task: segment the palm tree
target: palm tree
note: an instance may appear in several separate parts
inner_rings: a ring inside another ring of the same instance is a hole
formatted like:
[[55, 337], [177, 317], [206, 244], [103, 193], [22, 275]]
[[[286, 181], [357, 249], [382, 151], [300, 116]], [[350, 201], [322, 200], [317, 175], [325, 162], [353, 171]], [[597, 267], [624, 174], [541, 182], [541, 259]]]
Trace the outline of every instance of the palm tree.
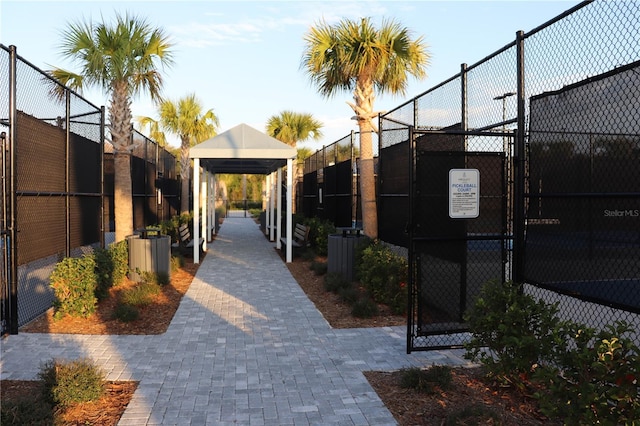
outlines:
[[[201, 104], [194, 94], [190, 94], [175, 102], [168, 100], [161, 101], [158, 106], [160, 128], [179, 136], [181, 141], [180, 152], [181, 200], [181, 213], [189, 213], [189, 187], [190, 173], [189, 148], [203, 141], [216, 135], [219, 124], [219, 120], [212, 108], [203, 113]], [[139, 121], [150, 122], [154, 120], [143, 116]]]
[[374, 28], [369, 18], [362, 18], [359, 22], [346, 19], [342, 20], [334, 26], [321, 22], [311, 28], [304, 38], [305, 46], [301, 66], [323, 96], [330, 97], [343, 90], [352, 90], [355, 103], [347, 102], [354, 112], [360, 133], [360, 155], [361, 197], [364, 233], [372, 238], [377, 238], [377, 219], [373, 157], [372, 134], [377, 128], [372, 121], [378, 114], [374, 109], [375, 90], [381, 93], [405, 94], [409, 76], [423, 79], [426, 75], [424, 68], [430, 63], [426, 45], [420, 37], [412, 39], [410, 31], [393, 20], [384, 20], [380, 28]]
[[322, 123], [315, 119], [311, 114], [305, 113], [298, 113], [290, 111], [283, 111], [278, 115], [271, 116], [268, 120], [266, 127], [267, 134], [277, 139], [282, 142], [295, 147], [298, 142], [311, 139], [318, 140], [323, 136], [321, 131]]
[[118, 242], [133, 233], [133, 214], [131, 174], [130, 170], [131, 154], [133, 149], [131, 99], [137, 94], [148, 92], [152, 99], [159, 99], [162, 85], [162, 79], [157, 65], [172, 65], [171, 43], [161, 29], [151, 27], [143, 18], [127, 15], [117, 15], [115, 25], [110, 25], [104, 22], [94, 23], [89, 21], [72, 23], [63, 34], [60, 50], [63, 55], [79, 64], [80, 72], [76, 73], [58, 68], [48, 72], [51, 76], [70, 88], [81, 91], [84, 86], [100, 86], [110, 97], [107, 125], [110, 135], [110, 141], [114, 148], [114, 204], [116, 233], [115, 238]]
[[[321, 131], [322, 123], [314, 118], [311, 114], [305, 113], [298, 113], [290, 111], [282, 111], [279, 115], [270, 117], [267, 122], [266, 128], [267, 134], [291, 146], [295, 147], [298, 142], [311, 139], [315, 140], [319, 140], [323, 135]], [[292, 209], [292, 213], [296, 213], [296, 207], [295, 203], [296, 197], [296, 188], [301, 175], [300, 168], [300, 161], [297, 166], [293, 176], [292, 197], [294, 203]]]
[[167, 147], [167, 141], [165, 133], [161, 129], [160, 123], [151, 117], [140, 116], [136, 118], [141, 128], [141, 132], [147, 126], [149, 131], [148, 130], [147, 136], [154, 141], [158, 143], [159, 146], [163, 147]]

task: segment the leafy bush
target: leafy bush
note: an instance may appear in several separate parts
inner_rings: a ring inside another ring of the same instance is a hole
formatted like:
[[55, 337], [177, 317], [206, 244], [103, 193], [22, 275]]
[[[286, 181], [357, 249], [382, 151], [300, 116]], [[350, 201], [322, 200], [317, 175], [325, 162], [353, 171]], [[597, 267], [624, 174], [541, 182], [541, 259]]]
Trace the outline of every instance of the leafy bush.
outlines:
[[546, 304], [523, 293], [517, 284], [492, 281], [484, 285], [480, 295], [466, 316], [473, 337], [466, 347], [465, 357], [474, 360], [480, 360], [487, 368], [489, 374], [521, 388], [532, 388], [543, 413], [552, 418], [558, 418], [571, 425], [594, 424], [619, 424], [632, 425], [640, 416], [640, 350], [634, 341], [624, 335], [636, 331], [628, 323], [620, 322], [606, 326], [600, 331], [572, 321], [562, 321], [556, 316], [558, 304]]
[[487, 367], [488, 372], [504, 383], [511, 383], [521, 387], [527, 379], [533, 367], [549, 357], [554, 343], [554, 330], [557, 324], [556, 305], [548, 305], [541, 301], [537, 301], [532, 297], [523, 293], [520, 285], [510, 282], [503, 283], [497, 279], [484, 284], [479, 295], [465, 317], [472, 333], [472, 338], [465, 346], [467, 359], [478, 360]]
[[128, 272], [128, 244], [126, 240], [120, 242], [111, 244], [107, 249], [98, 248], [94, 250], [94, 257], [96, 265], [96, 278], [97, 280], [96, 297], [100, 300], [107, 298], [110, 287], [117, 286], [122, 283]]
[[50, 277], [50, 284], [54, 291], [55, 299], [53, 304], [55, 311], [54, 318], [58, 319], [62, 317], [66, 314], [78, 317], [87, 317], [94, 313], [96, 308], [97, 300], [96, 296], [97, 280], [95, 270], [97, 265], [92, 254], [78, 258], [66, 258], [57, 264]]
[[351, 313], [354, 317], [361, 318], [370, 318], [374, 316], [378, 315], [379, 311], [377, 304], [370, 298], [365, 296], [360, 298], [353, 304]]
[[106, 382], [104, 374], [88, 359], [81, 359], [69, 362], [65, 362], [54, 360], [48, 362], [43, 365], [39, 373], [39, 377], [43, 383], [43, 390], [45, 399], [55, 405], [64, 406], [68, 406], [76, 403], [94, 401], [100, 398], [104, 394]]
[[452, 377], [451, 367], [445, 366], [433, 366], [425, 370], [417, 367], [407, 368], [400, 370], [400, 387], [412, 389], [421, 392], [430, 393], [435, 392], [436, 387], [442, 390], [448, 389], [451, 387]]
[[408, 296], [406, 284], [408, 277], [408, 268], [406, 259], [395, 254], [390, 248], [379, 242], [375, 242], [366, 246], [362, 251], [360, 257], [359, 262], [356, 267], [361, 282], [371, 295], [376, 302], [383, 303], [391, 307], [394, 313], [401, 314], [406, 311]]
[[336, 232], [335, 226], [331, 221], [318, 219], [319, 218], [309, 218], [305, 220], [305, 224], [310, 227], [309, 238], [312, 246], [317, 254], [321, 256], [326, 256], [328, 253], [328, 236]]
[[550, 362], [536, 370], [534, 378], [540, 386], [535, 395], [540, 404], [541, 411], [548, 416], [571, 420], [572, 424], [610, 424], [631, 425], [635, 420], [640, 419], [640, 349], [624, 335], [635, 330], [624, 322], [617, 322], [600, 332], [579, 324], [565, 323], [559, 335], [567, 338], [563, 341], [558, 339]]
[[169, 235], [172, 242], [179, 242], [179, 229], [180, 225], [185, 224], [189, 225], [189, 229], [192, 229], [193, 213], [189, 212], [190, 213], [183, 213], [180, 215], [174, 215], [169, 219], [160, 223], [159, 228], [161, 233], [165, 235]]
[[139, 318], [139, 310], [134, 306], [125, 303], [119, 302], [112, 313], [112, 318], [120, 321], [125, 323], [134, 321]]
[[119, 242], [110, 244], [108, 250], [113, 267], [112, 272], [112, 285], [115, 286], [122, 284], [129, 271], [129, 257], [128, 244], [126, 240], [124, 240]]

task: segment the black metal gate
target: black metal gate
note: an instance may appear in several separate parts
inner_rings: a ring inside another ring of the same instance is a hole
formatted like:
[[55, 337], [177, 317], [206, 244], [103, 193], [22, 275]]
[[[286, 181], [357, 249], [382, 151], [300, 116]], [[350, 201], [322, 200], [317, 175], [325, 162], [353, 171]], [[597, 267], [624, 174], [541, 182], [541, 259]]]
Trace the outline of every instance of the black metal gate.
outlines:
[[[492, 279], [510, 279], [509, 257], [512, 240], [510, 229], [509, 206], [513, 197], [509, 195], [510, 155], [513, 139], [513, 133], [472, 133], [458, 131], [415, 131], [410, 128], [409, 140], [414, 142], [411, 150], [412, 174], [410, 180], [409, 268], [410, 272], [409, 286], [410, 292], [407, 340], [407, 351], [462, 347], [464, 335], [459, 334], [469, 331], [464, 319], [465, 310], [471, 306], [483, 283]], [[495, 150], [485, 151], [491, 145]]]

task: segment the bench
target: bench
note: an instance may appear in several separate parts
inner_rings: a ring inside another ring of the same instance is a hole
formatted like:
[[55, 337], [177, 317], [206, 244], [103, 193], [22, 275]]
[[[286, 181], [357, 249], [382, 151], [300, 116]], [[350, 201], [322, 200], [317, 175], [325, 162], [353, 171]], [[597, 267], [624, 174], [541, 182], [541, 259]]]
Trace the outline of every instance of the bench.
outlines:
[[[300, 224], [296, 224], [293, 234], [291, 243], [292, 247], [292, 254], [295, 254], [296, 251], [301, 248], [305, 248], [309, 246], [309, 239], [310, 227]], [[283, 236], [280, 240], [281, 244], [281, 252], [286, 253], [287, 238]]]
[[[193, 238], [191, 237], [190, 230], [187, 224], [183, 224], [179, 226], [179, 231], [178, 242], [172, 244], [172, 248], [177, 249], [184, 254], [188, 254], [192, 253], [193, 248], [194, 244]], [[199, 238], [199, 243], [200, 251], [203, 252], [204, 238]]]

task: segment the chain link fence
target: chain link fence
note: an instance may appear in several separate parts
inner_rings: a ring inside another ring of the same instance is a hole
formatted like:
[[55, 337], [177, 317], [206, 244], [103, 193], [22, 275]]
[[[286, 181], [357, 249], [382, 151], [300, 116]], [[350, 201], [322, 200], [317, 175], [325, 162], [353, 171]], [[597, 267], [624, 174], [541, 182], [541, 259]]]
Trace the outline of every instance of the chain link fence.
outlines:
[[[0, 84], [8, 90], [0, 90], [0, 128], [2, 147], [2, 185], [0, 189], [2, 213], [1, 247], [2, 251], [1, 279], [2, 313], [1, 332], [17, 332], [17, 328], [41, 314], [51, 306], [54, 296], [49, 284], [49, 276], [61, 258], [79, 256], [112, 241], [113, 221], [113, 161], [109, 145], [104, 143], [104, 111], [52, 79], [45, 73], [17, 54], [17, 50], [0, 45]], [[167, 219], [178, 210], [178, 188], [175, 157], [136, 131], [133, 139], [136, 146], [132, 162], [135, 227], [143, 227]]]
[[[423, 132], [432, 132], [430, 149], [455, 151], [434, 138], [433, 134], [462, 134], [465, 153], [486, 152], [504, 153], [506, 160], [503, 169], [506, 189], [495, 201], [506, 205], [505, 245], [508, 249], [503, 261], [507, 267], [505, 275], [523, 283], [526, 292], [551, 302], [559, 302], [563, 316], [597, 328], [621, 319], [640, 327], [640, 168], [640, 91], [640, 4], [636, 2], [585, 1], [528, 33], [519, 32], [514, 41], [473, 65], [462, 64], [460, 73], [380, 117], [381, 141], [379, 217], [385, 218], [379, 233], [397, 244], [412, 246], [402, 229], [420, 222], [392, 210], [410, 198], [424, 196], [424, 183], [433, 180], [438, 167], [437, 163], [429, 165], [432, 170], [412, 183], [408, 173], [392, 173], [404, 164], [409, 171], [418, 160], [411, 158], [409, 128], [415, 128], [414, 145]], [[440, 296], [421, 297], [433, 290], [426, 278], [413, 284], [415, 310], [410, 320], [410, 349], [424, 349], [459, 344], [454, 336], [437, 336], [421, 333], [420, 326], [427, 323], [420, 317]], [[430, 201], [414, 214], [429, 219]], [[421, 276], [434, 278], [433, 261]], [[481, 188], [485, 187], [488, 173], [481, 173]], [[455, 303], [457, 295], [443, 297]], [[498, 216], [495, 209], [486, 215]], [[463, 167], [471, 167], [467, 158]], [[470, 219], [468, 227], [477, 223]]]
[[359, 156], [359, 133], [352, 132], [351, 134], [317, 151], [305, 160], [302, 190], [302, 212], [307, 217], [316, 217], [332, 221], [337, 227], [356, 227], [361, 220], [361, 209], [359, 203], [359, 172], [357, 160]]

